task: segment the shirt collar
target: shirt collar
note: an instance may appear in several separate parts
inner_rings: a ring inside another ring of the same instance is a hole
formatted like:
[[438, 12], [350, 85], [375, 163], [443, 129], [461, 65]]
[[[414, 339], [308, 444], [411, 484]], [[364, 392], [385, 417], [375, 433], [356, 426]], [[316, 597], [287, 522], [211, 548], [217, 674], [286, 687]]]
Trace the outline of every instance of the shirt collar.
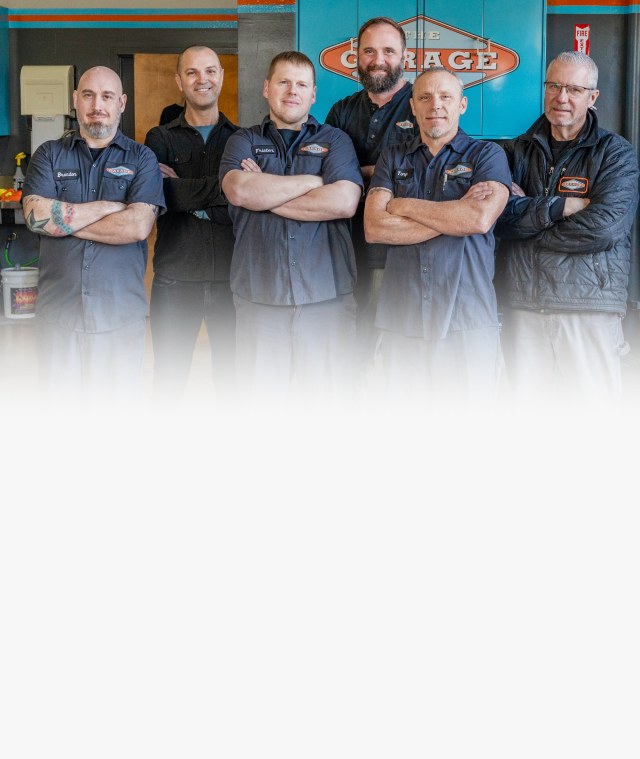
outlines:
[[[166, 125], [168, 129], [179, 127], [196, 129], [186, 121], [185, 115], [185, 111], [183, 110], [176, 119]], [[219, 110], [219, 117], [217, 122], [214, 126], [222, 126], [228, 122], [228, 120], [224, 114]]]
[[[468, 135], [459, 127], [455, 137], [448, 143], [446, 143], [438, 154], [448, 147], [458, 153], [464, 153], [471, 141]], [[408, 144], [407, 154], [413, 153], [424, 144], [421, 135], [419, 134], [412, 140]]]
[[[306, 129], [315, 134], [318, 130], [320, 126], [318, 121], [310, 114], [309, 114], [307, 122], [303, 123], [302, 130]], [[264, 136], [271, 125], [277, 129], [274, 124], [269, 115], [264, 117], [260, 127], [261, 134]]]
[[[128, 138], [123, 135], [120, 129], [117, 129], [116, 133], [109, 145], [105, 146], [105, 149], [111, 145], [115, 144], [119, 147], [124, 150], [128, 150], [128, 143], [127, 145]], [[72, 147], [78, 142], [86, 142], [84, 138], [81, 134], [80, 130], [76, 130], [72, 138]]]
[[403, 100], [411, 97], [412, 87], [409, 82], [405, 82], [405, 85], [398, 90], [389, 101], [382, 106], [377, 106], [371, 99], [365, 90], [362, 91], [367, 103], [371, 106], [376, 106], [378, 109], [386, 107], [394, 107], [400, 103]]

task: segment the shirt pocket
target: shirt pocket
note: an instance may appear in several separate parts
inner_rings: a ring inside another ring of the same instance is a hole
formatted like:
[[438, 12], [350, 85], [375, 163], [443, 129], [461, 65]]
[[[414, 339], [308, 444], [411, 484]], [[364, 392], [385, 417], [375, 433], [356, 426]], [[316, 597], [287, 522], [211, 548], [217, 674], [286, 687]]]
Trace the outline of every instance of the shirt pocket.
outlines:
[[129, 190], [129, 182], [121, 178], [116, 177], [112, 178], [103, 177], [101, 184], [101, 200], [124, 203], [128, 202], [127, 201]]
[[169, 164], [180, 178], [192, 178], [193, 169], [192, 166], [192, 151], [181, 149], [173, 152], [170, 158]]
[[401, 129], [400, 130], [396, 130], [388, 132], [387, 143], [388, 146], [400, 144], [407, 142], [413, 139], [414, 135], [412, 128], [405, 130]]
[[322, 173], [323, 159], [320, 157], [310, 155], [296, 156], [296, 174], [300, 174], [320, 176]]
[[82, 183], [78, 180], [74, 180], [70, 181], [55, 181], [57, 195], [56, 198], [64, 202], [79, 203], [83, 202], [82, 193]]
[[470, 189], [472, 180], [469, 178], [458, 177], [453, 179], [447, 176], [447, 180], [444, 184], [444, 188], [442, 192], [442, 200], [457, 200], [463, 198]]

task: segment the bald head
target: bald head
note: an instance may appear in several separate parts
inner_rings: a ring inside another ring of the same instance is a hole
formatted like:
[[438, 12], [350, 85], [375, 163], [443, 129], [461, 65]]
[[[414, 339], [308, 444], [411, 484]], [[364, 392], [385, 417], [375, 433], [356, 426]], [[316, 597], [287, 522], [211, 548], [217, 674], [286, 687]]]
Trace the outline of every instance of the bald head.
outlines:
[[[180, 75], [182, 68], [188, 65], [192, 59], [198, 58], [202, 55], [215, 59], [219, 67], [220, 63], [217, 54], [209, 47], [202, 45], [192, 45], [179, 54], [177, 62], [177, 74]], [[185, 61], [185, 56], [187, 60]]]
[[[186, 102], [185, 116], [189, 123], [216, 123], [218, 118], [218, 108], [217, 103], [223, 83], [224, 72], [217, 54], [210, 48], [200, 45], [194, 45], [183, 51], [178, 58], [178, 65], [175, 80], [178, 87], [183, 94]], [[196, 122], [188, 120], [192, 117], [198, 118]], [[195, 116], [196, 112], [200, 115]]]
[[107, 67], [97, 66], [86, 71], [79, 80], [77, 89], [80, 93], [83, 87], [87, 87], [105, 89], [110, 89], [117, 97], [121, 97], [123, 93], [122, 83], [119, 76], [111, 69]]
[[87, 70], [81, 77], [74, 95], [74, 102], [81, 133], [91, 147], [99, 147], [107, 145], [117, 130], [120, 119], [120, 115], [124, 110], [127, 96], [123, 94], [121, 80], [114, 71], [106, 67], [99, 66]]

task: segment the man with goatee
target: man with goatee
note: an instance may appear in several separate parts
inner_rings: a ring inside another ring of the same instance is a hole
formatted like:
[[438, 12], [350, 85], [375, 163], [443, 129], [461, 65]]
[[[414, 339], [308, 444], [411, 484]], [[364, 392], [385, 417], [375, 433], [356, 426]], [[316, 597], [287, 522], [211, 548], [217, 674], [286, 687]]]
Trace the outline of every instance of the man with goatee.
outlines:
[[[359, 81], [363, 89], [333, 105], [325, 123], [345, 131], [353, 141], [367, 189], [378, 158], [384, 148], [414, 139], [420, 133], [410, 106], [411, 86], [403, 77], [407, 56], [405, 32], [399, 24], [387, 17], [377, 17], [366, 21], [359, 30], [357, 48]], [[357, 283], [354, 292], [358, 306], [357, 329], [357, 370], [362, 382], [372, 369], [381, 333], [374, 326], [377, 302], [387, 255], [387, 245], [367, 243], [364, 236], [363, 223], [364, 203], [361, 203], [352, 223], [352, 233], [357, 265]]]
[[165, 210], [161, 173], [152, 150], [124, 136], [118, 127], [127, 100], [118, 75], [106, 67], [94, 67], [83, 74], [73, 95], [80, 130], [41, 145], [32, 156], [23, 188], [23, 208], [28, 228], [40, 236], [40, 275], [36, 317], [36, 337], [42, 397], [53, 402], [86, 400], [100, 404], [134, 400], [142, 368], [146, 331], [147, 298], [144, 282], [147, 260], [147, 238], [159, 213]]

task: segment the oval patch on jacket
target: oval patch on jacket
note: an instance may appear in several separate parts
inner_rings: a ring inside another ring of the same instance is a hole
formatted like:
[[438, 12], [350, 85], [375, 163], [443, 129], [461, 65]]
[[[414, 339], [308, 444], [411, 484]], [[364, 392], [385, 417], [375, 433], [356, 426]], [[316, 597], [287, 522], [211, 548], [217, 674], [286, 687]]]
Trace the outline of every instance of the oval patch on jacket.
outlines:
[[559, 191], [586, 194], [588, 187], [588, 178], [566, 177], [560, 180]]
[[460, 177], [469, 178], [472, 176], [473, 170], [472, 164], [468, 163], [457, 163], [445, 167], [445, 173], [451, 178], [455, 178]]
[[397, 122], [396, 125], [397, 126], [403, 129], [412, 129], [413, 127], [413, 122], [408, 121], [404, 121], [402, 122]]
[[309, 155], [321, 157], [325, 156], [329, 151], [330, 143], [322, 142], [305, 142], [300, 145], [298, 153], [300, 155]]
[[114, 176], [120, 177], [127, 176], [131, 177], [134, 175], [134, 171], [124, 166], [120, 165], [115, 167], [107, 167], [105, 171]]

